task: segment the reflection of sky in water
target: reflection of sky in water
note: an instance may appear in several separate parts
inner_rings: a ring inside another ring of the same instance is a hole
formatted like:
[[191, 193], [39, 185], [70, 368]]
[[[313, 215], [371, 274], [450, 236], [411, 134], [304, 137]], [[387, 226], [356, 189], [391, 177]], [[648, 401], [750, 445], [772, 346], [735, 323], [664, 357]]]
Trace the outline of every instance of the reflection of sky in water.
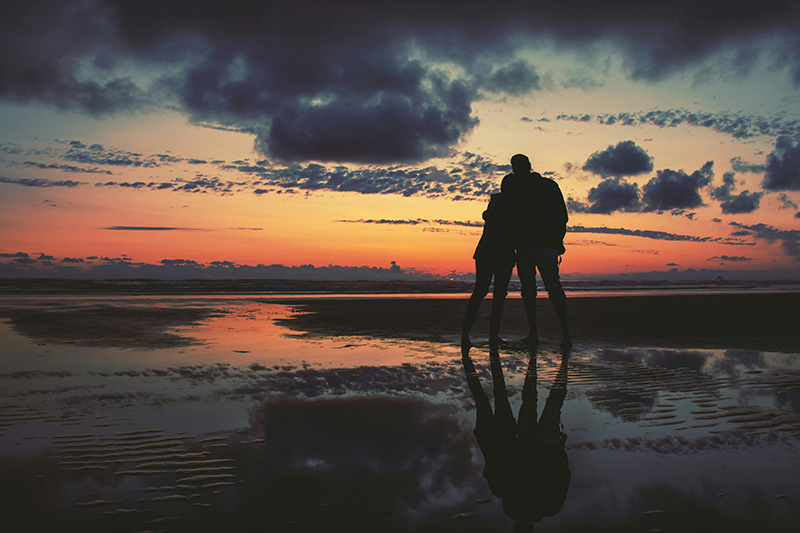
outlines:
[[[14, 334], [9, 325], [0, 323], [2, 406], [0, 413], [0, 461], [10, 482], [26, 481], [16, 508], [35, 514], [37, 504], [84, 522], [88, 529], [129, 525], [132, 531], [157, 528], [167, 531], [257, 520], [266, 505], [276, 526], [312, 531], [322, 524], [360, 525], [367, 530], [402, 530], [412, 524], [426, 530], [508, 531], [511, 526], [481, 477], [482, 459], [471, 432], [476, 418], [456, 347], [424, 342], [347, 337], [335, 338], [304, 337], [271, 322], [292, 309], [240, 299], [213, 300], [161, 299], [159, 306], [206, 305], [227, 311], [195, 325], [173, 328], [171, 332], [196, 339], [196, 344], [168, 349], [103, 348], [36, 342]], [[733, 350], [678, 350], [586, 346], [570, 357], [568, 394], [561, 414], [573, 478], [563, 511], [537, 525], [537, 530], [594, 527], [668, 530], [700, 512], [732, 530], [752, 529], [758, 518], [770, 530], [790, 530], [799, 508], [796, 475], [800, 461], [800, 362], [797, 355]], [[512, 406], [516, 414], [529, 354], [516, 348], [500, 351]], [[539, 406], [543, 405], [562, 357], [546, 345], [537, 353]], [[471, 351], [485, 390], [492, 395], [486, 347]]]

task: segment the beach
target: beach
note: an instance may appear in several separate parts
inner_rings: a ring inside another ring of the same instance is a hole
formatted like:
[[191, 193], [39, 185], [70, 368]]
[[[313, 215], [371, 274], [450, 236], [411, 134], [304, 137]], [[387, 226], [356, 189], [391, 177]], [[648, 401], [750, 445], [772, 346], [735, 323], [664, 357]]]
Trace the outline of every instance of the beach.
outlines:
[[[465, 295], [300, 295], [288, 299], [259, 294], [111, 294], [11, 294], [0, 297], [0, 378], [3, 400], [0, 412], [0, 459], [3, 479], [4, 523], [13, 530], [148, 531], [512, 531], [514, 522], [484, 476], [485, 456], [476, 439], [476, 397], [468, 379], [476, 380], [491, 399], [504, 392], [516, 416], [525, 395], [556, 412], [570, 474], [564, 505], [535, 523], [536, 531], [793, 531], [800, 516], [800, 489], [795, 482], [800, 460], [800, 345], [796, 322], [800, 293], [639, 295], [569, 298], [569, 309], [575, 343], [571, 350], [560, 349], [557, 320], [546, 297], [538, 301], [540, 344], [534, 349], [518, 342], [528, 331], [520, 298], [508, 299], [501, 334], [507, 342], [495, 352], [486, 343], [491, 299], [485, 301], [472, 335], [475, 344], [464, 361], [459, 341]], [[566, 384], [557, 412], [549, 397]]]
[[[727, 348], [796, 352], [800, 344], [800, 329], [796, 328], [800, 298], [800, 293], [784, 294], [751, 294], [588, 297], [570, 298], [568, 303], [571, 326], [576, 343], [590, 345], [598, 343], [666, 347]], [[462, 299], [415, 299], [389, 300], [376, 298], [345, 300], [310, 300], [301, 302], [299, 308], [309, 314], [295, 316], [283, 323], [292, 328], [321, 335], [352, 335], [388, 338], [422, 339], [446, 343], [458, 342], [465, 304]], [[519, 339], [527, 335], [527, 323], [521, 299], [508, 299], [505, 309], [501, 334], [511, 340]], [[544, 297], [537, 300], [537, 318], [540, 337], [544, 342], [557, 343], [560, 339], [559, 324], [551, 305]], [[491, 298], [483, 303], [473, 335], [486, 341]]]

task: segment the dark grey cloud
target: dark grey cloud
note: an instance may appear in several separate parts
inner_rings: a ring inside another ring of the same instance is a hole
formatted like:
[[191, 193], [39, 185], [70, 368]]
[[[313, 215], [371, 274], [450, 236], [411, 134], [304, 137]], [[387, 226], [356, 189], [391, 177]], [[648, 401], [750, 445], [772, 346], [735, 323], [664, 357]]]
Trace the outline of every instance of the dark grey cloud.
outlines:
[[8, 102], [41, 102], [60, 108], [97, 114], [167, 107], [186, 113], [195, 122], [252, 133], [260, 150], [288, 160], [382, 162], [419, 160], [449, 152], [475, 125], [471, 104], [489, 93], [515, 95], [543, 86], [534, 67], [518, 60], [520, 50], [553, 44], [564, 50], [591, 51], [599, 41], [614, 48], [631, 80], [655, 81], [714, 62], [744, 78], [762, 56], [800, 82], [796, 2], [781, 0], [758, 6], [728, 5], [722, 17], [717, 7], [684, 0], [661, 1], [633, 11], [628, 2], [607, 2], [601, 11], [589, 0], [568, 3], [523, 3], [501, 0], [493, 5], [426, 0], [409, 0], [392, 7], [355, 1], [297, 0], [293, 2], [228, 1], [223, 10], [217, 6], [185, 2], [103, 0], [37, 1], [9, 0], [0, 27], [0, 98]]
[[758, 209], [761, 197], [764, 193], [745, 191], [735, 195], [732, 193], [735, 186], [735, 179], [733, 172], [728, 172], [723, 175], [723, 185], [711, 189], [711, 197], [721, 202], [720, 206], [724, 214], [733, 214], [750, 213]]
[[512, 95], [521, 95], [542, 89], [541, 78], [533, 65], [521, 60], [518, 60], [494, 69], [485, 75], [485, 78], [478, 77], [478, 83], [480, 87], [489, 91], [499, 93], [504, 93]]
[[762, 223], [751, 225], [747, 225], [731, 221], [730, 225], [738, 228], [742, 228], [743, 231], [748, 231], [752, 235], [758, 238], [763, 239], [770, 243], [779, 242], [783, 250], [786, 255], [794, 258], [800, 261], [800, 230], [782, 230], [766, 224]]
[[639, 175], [653, 170], [652, 157], [647, 152], [632, 141], [620, 141], [617, 145], [610, 145], [604, 150], [593, 153], [584, 164], [583, 169], [605, 177], [613, 176], [617, 177]]
[[50, 180], [42, 178], [11, 178], [0, 176], [0, 183], [6, 183], [15, 184], [28, 187], [48, 188], [49, 187], [60, 187], [73, 188], [86, 183], [70, 180]]
[[713, 161], [708, 161], [698, 170], [689, 175], [681, 170], [676, 171], [669, 169], [659, 170], [656, 177], [643, 186], [642, 200], [645, 205], [644, 211], [659, 211], [677, 209], [686, 209], [698, 207], [704, 205], [703, 201], [699, 194], [699, 190], [709, 185], [713, 176]]
[[628, 182], [618, 177], [606, 179], [588, 192], [588, 203], [584, 203], [568, 198], [568, 207], [570, 211], [603, 214], [609, 214], [615, 211], [637, 211], [641, 210], [640, 192], [637, 184]]
[[374, 104], [365, 104], [361, 95], [356, 95], [352, 100], [343, 98], [324, 105], [309, 105], [301, 102], [293, 106], [284, 105], [274, 114], [269, 130], [259, 133], [255, 149], [287, 161], [317, 160], [346, 162], [379, 163], [398, 161], [414, 162], [453, 154], [453, 148], [478, 122], [471, 114], [471, 102], [476, 97], [465, 84], [441, 79], [433, 82], [435, 94], [384, 96], [377, 99]]
[[[615, 114], [561, 114], [554, 117], [558, 120], [581, 122], [595, 122], [600, 124], [634, 126], [649, 125], [665, 128], [685, 125], [706, 128], [740, 139], [747, 139], [759, 136], [795, 136], [800, 125], [800, 121], [793, 119], [787, 119], [781, 116], [769, 117], [742, 113], [689, 111], [685, 109], [669, 109], [634, 112], [623, 112]], [[762, 167], [758, 165], [751, 165], [735, 158], [741, 167], [736, 171], [748, 171], [759, 172]]]
[[777, 139], [775, 148], [767, 157], [765, 176], [763, 185], [764, 189], [773, 191], [780, 190], [800, 190], [800, 142], [793, 143], [792, 138], [787, 136], [782, 136]]

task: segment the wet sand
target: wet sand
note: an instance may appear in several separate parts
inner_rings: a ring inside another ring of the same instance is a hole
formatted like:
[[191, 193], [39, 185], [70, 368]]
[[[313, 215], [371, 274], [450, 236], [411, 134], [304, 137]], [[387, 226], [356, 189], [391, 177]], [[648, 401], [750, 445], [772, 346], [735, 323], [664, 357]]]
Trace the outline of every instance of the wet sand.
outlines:
[[[639, 296], [570, 298], [568, 302], [572, 333], [576, 343], [595, 343], [670, 347], [735, 348], [770, 351], [796, 352], [800, 346], [800, 330], [797, 326], [800, 293], [783, 294], [743, 294], [672, 296]], [[388, 338], [420, 339], [442, 342], [458, 341], [466, 301], [458, 299], [374, 299], [306, 300], [298, 308], [308, 313], [295, 315], [281, 322], [288, 327], [322, 336], [358, 335]], [[510, 341], [524, 337], [527, 333], [526, 319], [521, 299], [507, 300], [500, 336]], [[546, 299], [538, 298], [538, 325], [540, 339], [545, 342], [558, 342], [560, 337], [559, 325], [551, 304]], [[472, 335], [475, 340], [486, 340], [491, 300], [483, 301]]]
[[[0, 302], [0, 498], [6, 509], [2, 523], [11, 531], [276, 531], [509, 532], [514, 526], [483, 476], [484, 460], [475, 440], [476, 410], [457, 340], [465, 299], [397, 299], [375, 298], [267, 302], [262, 295], [242, 298], [118, 297], [3, 298]], [[577, 342], [569, 354], [559, 350], [556, 320], [546, 299], [540, 302], [541, 345], [534, 351], [515, 344], [501, 348], [498, 354], [512, 411], [519, 412], [522, 386], [534, 368], [539, 407], [543, 407], [561, 369], [566, 369], [566, 394], [560, 416], [572, 478], [562, 510], [536, 524], [536, 531], [794, 531], [800, 517], [800, 490], [795, 479], [800, 463], [800, 356], [794, 324], [797, 294], [669, 297], [575, 298], [570, 302]], [[488, 347], [480, 343], [470, 351], [482, 388], [491, 396], [497, 393]], [[503, 333], [510, 341], [525, 333], [521, 300], [510, 300]], [[485, 301], [474, 338], [485, 340], [490, 301]]]
[[0, 304], [0, 319], [6, 319], [16, 332], [33, 340], [46, 343], [62, 343], [93, 347], [121, 347], [147, 349], [172, 348], [190, 345], [197, 342], [193, 339], [176, 335], [167, 331], [171, 328], [196, 324], [220, 313], [218, 309], [192, 307], [176, 308], [165, 308], [148, 305], [115, 305], [107, 303], [87, 303], [80, 305], [61, 305], [44, 302], [38, 305], [28, 305]]

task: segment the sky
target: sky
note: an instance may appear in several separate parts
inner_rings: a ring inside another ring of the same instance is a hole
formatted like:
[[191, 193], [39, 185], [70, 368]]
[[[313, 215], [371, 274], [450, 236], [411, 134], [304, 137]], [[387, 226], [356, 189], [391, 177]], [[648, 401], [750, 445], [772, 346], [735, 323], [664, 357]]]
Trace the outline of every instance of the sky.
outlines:
[[800, 279], [800, 3], [788, 1], [724, 5], [696, 0], [591, 2], [306, 1], [217, 3], [92, 0], [40, 1], [6, 1], [0, 25], [0, 277], [295, 277], [406, 278], [464, 276], [474, 270], [472, 255], [482, 228], [481, 214], [517, 152], [530, 156], [534, 170], [560, 184], [570, 215], [561, 274], [574, 279], [645, 275], [779, 279]]

